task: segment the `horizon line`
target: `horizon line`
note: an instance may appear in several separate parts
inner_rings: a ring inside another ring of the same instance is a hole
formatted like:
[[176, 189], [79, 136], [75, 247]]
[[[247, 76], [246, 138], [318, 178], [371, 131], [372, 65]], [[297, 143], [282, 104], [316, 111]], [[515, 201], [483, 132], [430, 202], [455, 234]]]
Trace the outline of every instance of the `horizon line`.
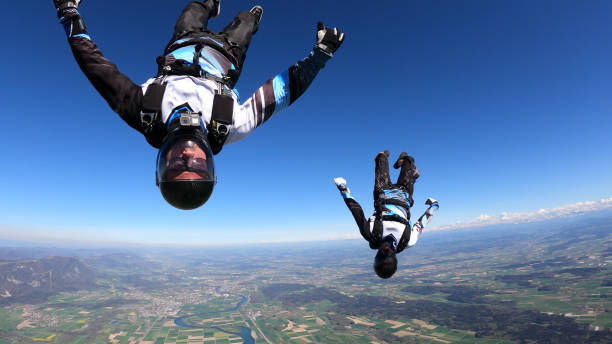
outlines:
[[[612, 209], [612, 197], [593, 201], [579, 202], [547, 209], [540, 209], [535, 211], [510, 213], [505, 211], [496, 216], [483, 214], [472, 220], [465, 222], [458, 222], [449, 225], [425, 227], [424, 231], [429, 231], [466, 230], [508, 224], [514, 225], [541, 222], [561, 218], [575, 217], [597, 211]], [[149, 248], [153, 247], [162, 248], [192, 248], [225, 246], [229, 243], [219, 242], [214, 244], [206, 243], [178, 243], [156, 242], [138, 242], [127, 240], [102, 240], [91, 238], [70, 238], [58, 236], [40, 235], [36, 236], [22, 235], [28, 231], [15, 226], [4, 226], [0, 231], [0, 240], [19, 242], [26, 244], [55, 245], [74, 247], [114, 248], [137, 247]], [[266, 244], [309, 243], [329, 241], [361, 239], [361, 234], [353, 232], [349, 234], [342, 234], [333, 236], [303, 239], [281, 238], [273, 240], [261, 240], [253, 242], [231, 243], [240, 246], [248, 246]], [[8, 228], [11, 234], [5, 232]]]

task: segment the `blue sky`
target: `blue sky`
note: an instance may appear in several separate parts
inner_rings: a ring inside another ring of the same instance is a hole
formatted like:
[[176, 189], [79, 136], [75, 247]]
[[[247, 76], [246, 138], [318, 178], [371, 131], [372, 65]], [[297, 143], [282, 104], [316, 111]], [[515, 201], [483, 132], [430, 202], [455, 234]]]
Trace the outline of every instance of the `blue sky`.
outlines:
[[[244, 100], [265, 81], [307, 55], [314, 43], [316, 23], [319, 19], [346, 32], [346, 41], [303, 97], [240, 142], [227, 146], [215, 160], [219, 182], [209, 202], [195, 211], [178, 211], [165, 203], [154, 184], [155, 150], [112, 111], [77, 68], [50, 1], [5, 3], [2, 25], [3, 107], [5, 129], [0, 139], [4, 152], [0, 172], [0, 239], [61, 239], [120, 242], [213, 244], [326, 238], [358, 233], [353, 220], [333, 185], [332, 177], [345, 176], [353, 193], [368, 213], [372, 211], [373, 158], [377, 152], [388, 148], [394, 158], [403, 150], [413, 155], [422, 174], [415, 187], [415, 216], [424, 210], [423, 202], [429, 195], [440, 200], [441, 210], [431, 224], [445, 226], [503, 212], [525, 212], [612, 197], [612, 91], [612, 1], [423, 1], [260, 1], [265, 15], [251, 45], [238, 88]], [[155, 59], [170, 38], [174, 22], [187, 1], [85, 1], [80, 9], [92, 37], [104, 54], [138, 85], [156, 72]], [[257, 2], [222, 0], [221, 16], [210, 21], [209, 29], [220, 30], [240, 10], [247, 10]]]

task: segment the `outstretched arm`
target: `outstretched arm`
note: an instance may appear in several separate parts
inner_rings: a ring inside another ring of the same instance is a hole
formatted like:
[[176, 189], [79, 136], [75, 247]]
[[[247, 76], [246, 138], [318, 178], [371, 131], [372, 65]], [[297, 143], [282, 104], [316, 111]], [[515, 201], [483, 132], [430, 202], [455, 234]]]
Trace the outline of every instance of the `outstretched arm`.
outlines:
[[317, 43], [307, 57], [291, 66], [286, 70], [268, 80], [248, 99], [240, 106], [249, 118], [248, 122], [249, 128], [239, 128], [241, 132], [247, 133], [265, 122], [276, 113], [292, 104], [303, 94], [313, 81], [318, 73], [332, 57], [334, 53], [340, 46], [344, 40], [344, 34], [335, 29], [326, 29], [323, 23], [319, 23], [317, 33]]
[[370, 226], [369, 221], [365, 218], [364, 213], [361, 207], [357, 201], [351, 196], [349, 188], [346, 186], [346, 182], [343, 177], [339, 177], [334, 179], [334, 181], [344, 199], [345, 203], [351, 212], [359, 228], [361, 234], [363, 238], [369, 242], [371, 238]]
[[82, 18], [76, 9], [80, 1], [54, 0], [60, 22], [64, 27], [75, 59], [83, 72], [92, 84], [107, 102], [112, 109], [119, 114], [122, 119], [135, 129], [142, 132], [140, 115], [143, 97], [143, 93], [141, 87], [133, 83], [128, 77], [121, 73], [115, 65], [103, 56], [96, 44], [92, 42]]
[[426, 201], [426, 205], [429, 205], [428, 209], [421, 215], [412, 227], [410, 239], [406, 247], [411, 247], [415, 245], [424, 227], [430, 222], [432, 217], [436, 213], [439, 208], [438, 201], [432, 198], [430, 198]]

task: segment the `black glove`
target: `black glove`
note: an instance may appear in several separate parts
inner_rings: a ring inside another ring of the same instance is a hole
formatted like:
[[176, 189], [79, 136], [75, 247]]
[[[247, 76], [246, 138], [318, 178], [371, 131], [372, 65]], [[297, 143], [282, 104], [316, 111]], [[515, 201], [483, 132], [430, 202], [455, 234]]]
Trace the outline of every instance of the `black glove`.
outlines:
[[330, 29], [325, 27], [325, 26], [322, 22], [318, 22], [317, 35], [317, 47], [330, 54], [333, 54], [340, 46], [343, 42], [345, 37], [344, 33], [339, 32], [337, 28]]
[[79, 15], [77, 9], [82, 0], [53, 0], [57, 13], [58, 18], [63, 18], [61, 17], [70, 18]]

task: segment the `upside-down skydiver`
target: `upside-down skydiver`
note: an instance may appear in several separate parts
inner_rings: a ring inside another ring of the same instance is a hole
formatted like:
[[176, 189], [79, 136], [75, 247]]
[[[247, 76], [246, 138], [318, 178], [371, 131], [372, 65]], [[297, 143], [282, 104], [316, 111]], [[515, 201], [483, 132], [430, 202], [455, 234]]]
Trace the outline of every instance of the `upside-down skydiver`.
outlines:
[[213, 156], [220, 152], [223, 146], [243, 139], [277, 112], [290, 105], [307, 89], [319, 71], [338, 49], [344, 40], [344, 34], [336, 29], [328, 29], [320, 21], [317, 27], [316, 44], [308, 56], [266, 82], [245, 102], [239, 103], [235, 85], [241, 72], [251, 38], [257, 31], [263, 12], [262, 6], [254, 6], [251, 10], [238, 13], [232, 22], [218, 33], [207, 30], [208, 18], [219, 16], [220, 0], [193, 1], [188, 4], [176, 22], [174, 33], [162, 56], [157, 58], [158, 74], [140, 86], [136, 85], [105, 57], [91, 39], [81, 16], [77, 9], [82, 0], [54, 0], [60, 22], [65, 28], [74, 57], [85, 75], [114, 111], [129, 125], [144, 135], [149, 144], [159, 149], [157, 159], [156, 182], [165, 200], [173, 206], [182, 209], [194, 209], [205, 203], [211, 195], [216, 179], [214, 172]]
[[382, 278], [389, 278], [394, 274], [397, 268], [397, 259], [396, 254], [415, 245], [424, 227], [431, 219], [439, 207], [438, 202], [430, 197], [425, 204], [429, 206], [425, 213], [420, 216], [413, 226], [410, 221], [410, 209], [414, 203], [412, 196], [416, 179], [421, 175], [416, 167], [413, 158], [402, 152], [394, 165], [395, 170], [402, 167], [396, 184], [392, 184], [390, 180], [388, 161], [389, 152], [385, 151], [377, 154], [375, 160], [374, 213], [369, 219], [365, 218], [363, 210], [359, 204], [352, 196], [344, 178], [340, 177], [333, 179], [359, 227], [361, 235], [368, 241], [371, 249], [378, 250], [373, 265], [376, 274]]

